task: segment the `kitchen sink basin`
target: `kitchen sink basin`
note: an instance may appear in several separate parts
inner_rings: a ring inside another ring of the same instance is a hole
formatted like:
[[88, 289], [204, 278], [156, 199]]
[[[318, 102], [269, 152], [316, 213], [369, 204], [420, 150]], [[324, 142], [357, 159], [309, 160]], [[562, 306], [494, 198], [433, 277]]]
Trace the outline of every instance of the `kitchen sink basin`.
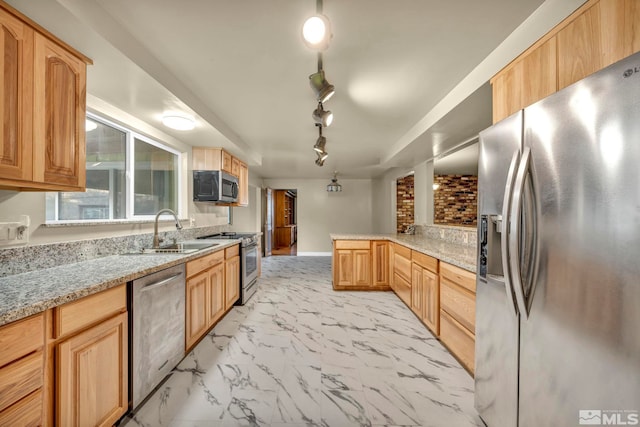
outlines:
[[141, 253], [146, 254], [163, 254], [167, 253], [186, 254], [196, 252], [200, 250], [209, 248], [214, 247], [220, 245], [220, 243], [207, 242], [201, 241], [189, 241], [185, 242], [177, 243], [162, 246], [158, 248], [144, 248]]

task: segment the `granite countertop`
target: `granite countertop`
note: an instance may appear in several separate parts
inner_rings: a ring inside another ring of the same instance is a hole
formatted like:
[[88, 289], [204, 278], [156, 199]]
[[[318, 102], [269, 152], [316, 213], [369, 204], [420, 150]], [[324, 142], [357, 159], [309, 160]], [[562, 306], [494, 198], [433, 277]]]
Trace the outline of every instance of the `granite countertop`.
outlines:
[[388, 240], [405, 246], [412, 249], [474, 273], [476, 272], [477, 254], [477, 250], [475, 246], [466, 245], [448, 242], [442, 239], [429, 238], [425, 236], [417, 235], [393, 234], [330, 234], [331, 240]]
[[183, 263], [237, 244], [241, 240], [209, 240], [219, 245], [188, 254], [130, 254], [116, 255], [19, 274], [0, 278], [0, 326], [46, 310], [119, 285], [169, 267]]

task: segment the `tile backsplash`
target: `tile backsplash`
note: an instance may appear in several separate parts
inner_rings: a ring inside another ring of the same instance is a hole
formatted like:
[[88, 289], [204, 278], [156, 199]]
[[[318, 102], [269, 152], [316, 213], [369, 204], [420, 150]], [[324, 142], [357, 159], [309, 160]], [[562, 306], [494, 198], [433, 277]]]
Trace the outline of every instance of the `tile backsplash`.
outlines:
[[446, 242], [475, 247], [477, 246], [477, 231], [475, 227], [446, 226], [440, 225], [416, 225], [416, 234], [435, 239], [440, 239], [446, 241]]
[[[0, 249], [0, 278], [11, 275], [94, 259], [101, 257], [139, 251], [143, 248], [152, 246], [153, 233], [145, 233], [118, 237], [93, 239], [19, 247], [4, 249]], [[158, 233], [167, 243], [173, 239], [182, 240], [194, 239], [201, 236], [227, 231], [229, 226], [218, 226], [195, 227]]]

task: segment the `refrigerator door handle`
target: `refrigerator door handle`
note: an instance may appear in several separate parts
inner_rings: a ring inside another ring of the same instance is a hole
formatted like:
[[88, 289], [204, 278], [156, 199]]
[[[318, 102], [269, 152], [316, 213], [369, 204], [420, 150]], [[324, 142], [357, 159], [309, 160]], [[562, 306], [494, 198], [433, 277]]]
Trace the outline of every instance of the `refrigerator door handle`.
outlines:
[[509, 269], [511, 273], [512, 286], [514, 290], [520, 313], [528, 318], [529, 312], [524, 293], [524, 286], [520, 264], [520, 242], [519, 242], [522, 208], [522, 202], [526, 175], [530, 167], [531, 155], [530, 147], [525, 147], [516, 176], [511, 203], [508, 228], [509, 227], [508, 241], [509, 251], [508, 255]]
[[516, 316], [518, 313], [518, 307], [514, 296], [514, 292], [511, 277], [511, 271], [509, 263], [510, 256], [509, 245], [509, 240], [510, 230], [509, 223], [514, 182], [518, 162], [520, 159], [519, 152], [517, 149], [513, 155], [508, 172], [504, 195], [502, 216], [501, 245], [503, 271], [504, 275], [505, 291], [510, 305], [513, 309]]

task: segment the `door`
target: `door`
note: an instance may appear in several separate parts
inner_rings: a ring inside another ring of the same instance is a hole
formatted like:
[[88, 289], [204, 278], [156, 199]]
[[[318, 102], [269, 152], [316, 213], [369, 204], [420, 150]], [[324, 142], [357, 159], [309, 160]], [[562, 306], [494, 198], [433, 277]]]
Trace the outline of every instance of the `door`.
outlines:
[[57, 405], [58, 426], [111, 426], [124, 414], [128, 406], [128, 388], [127, 313], [123, 313], [64, 341], [57, 346], [57, 378], [58, 382]]
[[208, 270], [207, 269], [209, 291], [207, 296], [208, 310], [208, 315], [207, 328], [212, 325], [223, 315], [225, 308], [224, 279], [225, 281], [224, 270], [224, 262], [221, 262]]
[[185, 332], [186, 338], [186, 350], [190, 349], [208, 328], [207, 296], [209, 285], [209, 275], [207, 271], [201, 273], [188, 279], [186, 283], [186, 328]]
[[334, 259], [336, 276], [334, 280], [336, 286], [353, 286], [354, 282], [354, 273], [353, 269], [354, 265], [354, 257], [353, 250], [344, 249], [334, 250]]
[[83, 92], [86, 86], [86, 63], [68, 53], [63, 48], [41, 35], [35, 34], [34, 93], [34, 148], [34, 181], [70, 187], [85, 187], [85, 137], [84, 126], [86, 107], [86, 97]]
[[502, 255], [503, 244], [502, 239], [503, 210], [506, 182], [514, 177], [522, 139], [522, 112], [518, 112], [480, 133], [478, 189], [479, 200], [478, 241], [478, 270], [476, 290], [475, 393], [475, 406], [483, 420], [491, 427], [517, 425], [518, 395], [518, 348], [519, 330], [518, 315], [508, 276], [503, 268]]
[[373, 273], [372, 278], [373, 282], [373, 286], [385, 287], [389, 286], [389, 242], [385, 241], [372, 241], [372, 253]]
[[371, 251], [367, 249], [363, 250], [353, 250], [353, 260], [354, 264], [353, 268], [354, 274], [354, 280], [353, 285], [367, 287], [371, 286], [371, 276], [372, 272], [371, 259]]
[[[532, 257], [522, 256], [512, 275], [522, 313], [520, 343], [520, 427], [548, 425], [577, 425], [579, 410], [602, 410], [603, 425], [607, 416], [626, 422], [627, 414], [610, 412], [616, 410], [638, 410], [640, 399], [638, 326], [640, 322], [640, 243], [640, 193], [638, 189], [638, 166], [640, 159], [638, 104], [640, 97], [640, 54], [636, 54], [536, 104], [525, 110], [525, 147], [515, 186], [513, 205], [523, 211], [509, 235], [514, 237], [513, 251], [517, 257], [522, 249], [533, 248]], [[530, 153], [529, 167], [525, 167], [528, 153]], [[527, 198], [527, 187], [534, 197]]]
[[240, 256], [235, 256], [225, 261], [225, 309], [227, 309], [233, 305], [237, 301], [239, 297], [240, 275]]
[[2, 52], [0, 63], [0, 71], [2, 75], [3, 89], [0, 93], [0, 109], [2, 116], [0, 123], [0, 179], [31, 180], [32, 176], [32, 123], [33, 43], [34, 31], [22, 22], [0, 9], [0, 48]]
[[273, 190], [270, 188], [264, 188], [264, 206], [265, 206], [263, 214], [263, 227], [264, 245], [263, 243], [264, 251], [264, 256], [267, 257], [271, 256], [272, 252], [273, 242], [273, 212], [274, 208], [273, 199]]
[[422, 269], [422, 275], [423, 311], [423, 315], [422, 320], [435, 335], [439, 335], [439, 326], [440, 308], [439, 299], [439, 278], [437, 274], [426, 269]]

